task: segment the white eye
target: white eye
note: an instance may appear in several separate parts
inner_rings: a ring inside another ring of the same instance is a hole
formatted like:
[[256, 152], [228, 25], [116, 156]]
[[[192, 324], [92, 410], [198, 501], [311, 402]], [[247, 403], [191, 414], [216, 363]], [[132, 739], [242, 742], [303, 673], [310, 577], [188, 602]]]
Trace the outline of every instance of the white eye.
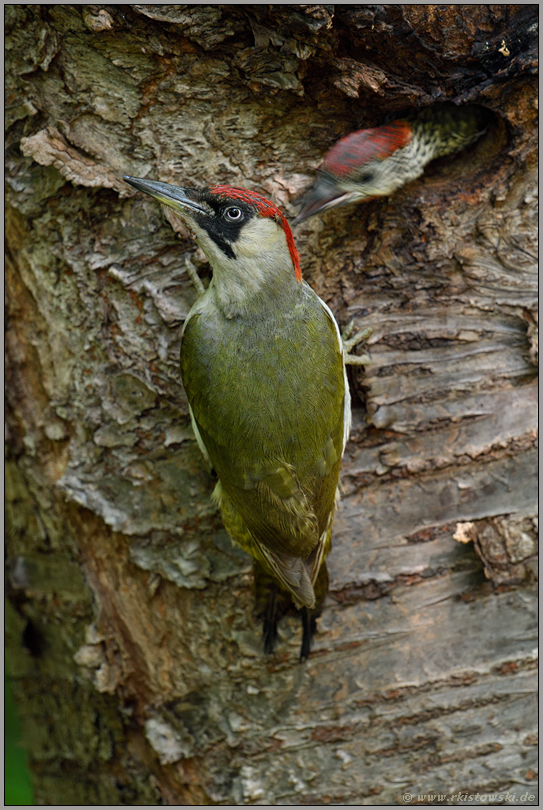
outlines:
[[224, 217], [231, 221], [240, 221], [243, 217], [243, 213], [240, 208], [234, 207], [229, 207], [224, 212]]

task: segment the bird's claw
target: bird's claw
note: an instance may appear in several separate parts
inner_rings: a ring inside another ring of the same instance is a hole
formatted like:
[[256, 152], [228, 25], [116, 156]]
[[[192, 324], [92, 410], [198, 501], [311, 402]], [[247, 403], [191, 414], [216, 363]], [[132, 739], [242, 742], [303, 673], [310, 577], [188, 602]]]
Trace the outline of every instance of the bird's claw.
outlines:
[[205, 288], [203, 283], [199, 276], [197, 271], [190, 257], [188, 251], [185, 255], [185, 267], [187, 272], [197, 291], [199, 296], [203, 295], [205, 291]]
[[341, 336], [342, 340], [344, 355], [344, 360], [347, 365], [367, 365], [371, 359], [368, 354], [358, 355], [352, 354], [351, 351], [358, 345], [367, 341], [372, 333], [371, 327], [367, 327], [351, 336], [354, 328], [354, 320], [351, 320], [344, 330]]

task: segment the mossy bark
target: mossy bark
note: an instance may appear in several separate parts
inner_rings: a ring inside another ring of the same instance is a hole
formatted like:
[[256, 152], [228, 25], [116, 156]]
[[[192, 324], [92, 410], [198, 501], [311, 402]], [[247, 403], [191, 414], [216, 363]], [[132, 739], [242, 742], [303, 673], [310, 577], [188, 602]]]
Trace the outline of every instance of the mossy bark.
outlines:
[[[513, 5], [416, 5], [385, 6], [7, 5], [6, 13], [7, 240], [7, 652], [39, 804], [403, 804], [407, 795], [442, 794], [441, 804], [458, 804], [458, 793], [510, 791], [514, 804], [535, 793], [535, 596], [537, 292], [535, 6]], [[274, 657], [263, 656], [252, 604], [250, 562], [228, 539], [210, 499], [214, 481], [194, 442], [178, 368], [180, 327], [196, 296], [182, 259], [189, 250], [205, 281], [210, 270], [180, 224], [122, 182], [123, 173], [191, 186], [223, 182], [260, 190], [292, 214], [326, 149], [347, 132], [444, 100], [485, 105], [496, 117], [490, 132], [471, 150], [431, 165], [424, 176], [390, 198], [337, 210], [305, 222], [295, 231], [305, 277], [341, 321], [372, 329], [369, 366], [351, 374], [355, 423], [342, 468], [343, 491], [329, 563], [331, 588], [310, 660], [298, 664], [299, 625], [287, 619]]]

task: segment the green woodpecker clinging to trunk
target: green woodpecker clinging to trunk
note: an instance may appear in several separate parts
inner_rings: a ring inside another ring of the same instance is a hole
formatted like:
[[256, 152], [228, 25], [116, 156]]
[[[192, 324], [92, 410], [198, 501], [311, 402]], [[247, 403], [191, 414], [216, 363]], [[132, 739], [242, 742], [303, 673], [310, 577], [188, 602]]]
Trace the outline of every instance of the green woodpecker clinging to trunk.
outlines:
[[303, 620], [302, 660], [308, 656], [316, 619], [320, 613], [328, 585], [325, 558], [329, 551], [341, 461], [350, 426], [350, 398], [345, 372], [344, 351], [338, 327], [329, 308], [302, 279], [297, 251], [288, 222], [276, 206], [256, 192], [225, 186], [197, 190], [125, 176], [127, 182], [178, 212], [212, 265], [212, 282], [190, 311], [182, 332], [181, 373], [190, 406], [192, 425], [201, 450], [216, 471], [219, 481], [214, 495], [220, 503], [223, 520], [231, 538], [254, 557], [256, 601], [263, 624], [264, 648], [271, 653], [276, 639], [278, 618], [293, 602]]

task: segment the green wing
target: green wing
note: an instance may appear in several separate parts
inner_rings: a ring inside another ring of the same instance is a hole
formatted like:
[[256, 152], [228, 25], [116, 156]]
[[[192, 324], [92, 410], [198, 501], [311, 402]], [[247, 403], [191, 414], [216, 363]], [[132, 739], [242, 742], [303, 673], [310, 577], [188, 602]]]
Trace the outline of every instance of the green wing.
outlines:
[[344, 437], [345, 385], [342, 352], [335, 324], [319, 299], [309, 288], [305, 288], [299, 309], [280, 319], [276, 317], [250, 322], [233, 319], [227, 322], [218, 312], [197, 313], [188, 320], [182, 339], [181, 370], [195, 425], [227, 496], [263, 556], [276, 555], [268, 564], [273, 569], [274, 561], [283, 559], [283, 568], [289, 568], [288, 558], [308, 558], [326, 537], [334, 509]]

